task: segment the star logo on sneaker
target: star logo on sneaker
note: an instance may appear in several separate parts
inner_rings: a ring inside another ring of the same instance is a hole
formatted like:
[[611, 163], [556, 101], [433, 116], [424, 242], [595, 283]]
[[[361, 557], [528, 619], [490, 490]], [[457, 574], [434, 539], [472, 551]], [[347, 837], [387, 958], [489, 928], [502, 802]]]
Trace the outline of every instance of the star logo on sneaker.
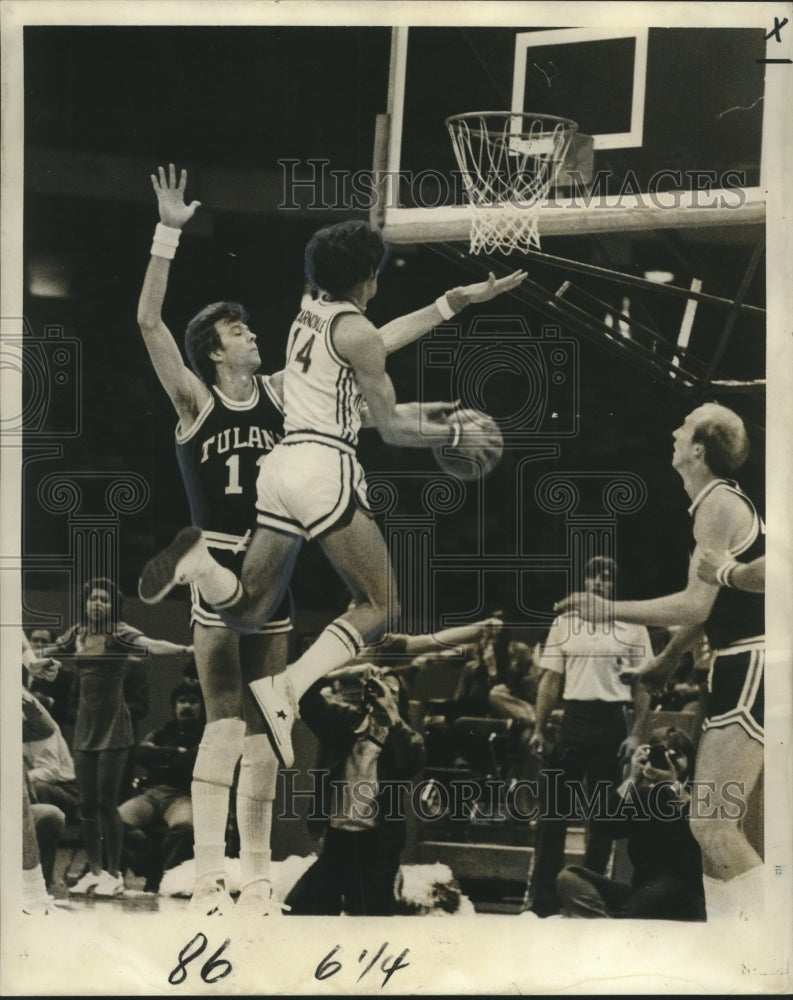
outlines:
[[287, 716], [285, 712], [283, 710], [279, 710], [276, 714], [278, 718], [282, 720], [286, 720]]

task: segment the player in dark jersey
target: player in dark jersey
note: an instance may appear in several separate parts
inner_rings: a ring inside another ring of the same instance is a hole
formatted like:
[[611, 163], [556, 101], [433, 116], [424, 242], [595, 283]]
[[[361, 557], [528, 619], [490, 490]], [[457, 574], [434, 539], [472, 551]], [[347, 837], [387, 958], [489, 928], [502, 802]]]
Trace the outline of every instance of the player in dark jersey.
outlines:
[[[226, 302], [206, 306], [188, 325], [184, 344], [193, 370], [184, 365], [178, 346], [160, 314], [179, 232], [200, 205], [184, 203], [185, 171], [178, 181], [172, 165], [167, 178], [163, 169], [152, 179], [161, 215], [138, 307], [138, 322], [156, 373], [177, 411], [176, 453], [189, 500], [193, 524], [202, 529], [214, 555], [222, 564], [239, 572], [250, 536], [260, 461], [283, 435], [280, 375], [259, 376], [260, 356], [243, 307]], [[235, 813], [240, 832], [241, 890], [238, 905], [266, 914], [273, 908], [269, 878], [272, 813], [278, 766], [260, 714], [249, 692], [248, 682], [283, 671], [287, 661], [287, 634], [291, 628], [287, 598], [259, 633], [242, 636], [227, 627], [193, 589], [192, 620], [196, 665], [206, 705], [207, 722], [196, 760], [191, 791], [194, 811], [196, 879], [192, 903], [204, 912], [221, 912], [232, 904], [224, 883], [224, 854], [230, 790], [237, 764], [241, 759]]]
[[667, 679], [682, 652], [701, 640], [703, 630], [713, 651], [708, 682], [708, 701], [696, 761], [696, 780], [714, 789], [707, 807], [691, 818], [691, 828], [702, 849], [708, 915], [756, 915], [762, 907], [764, 871], [762, 861], [741, 830], [733, 796], [738, 786], [747, 801], [758, 781], [763, 763], [764, 595], [737, 590], [700, 578], [697, 570], [704, 552], [715, 549], [754, 561], [764, 555], [764, 526], [752, 503], [729, 477], [745, 463], [750, 447], [742, 420], [732, 411], [712, 402], [694, 409], [674, 433], [673, 463], [691, 500], [692, 548], [687, 587], [681, 592], [650, 600], [614, 603], [609, 607], [587, 595], [576, 594], [562, 602], [566, 609], [575, 608], [591, 621], [609, 617], [659, 626], [679, 626], [679, 630], [659, 657], [640, 672], [638, 688]]

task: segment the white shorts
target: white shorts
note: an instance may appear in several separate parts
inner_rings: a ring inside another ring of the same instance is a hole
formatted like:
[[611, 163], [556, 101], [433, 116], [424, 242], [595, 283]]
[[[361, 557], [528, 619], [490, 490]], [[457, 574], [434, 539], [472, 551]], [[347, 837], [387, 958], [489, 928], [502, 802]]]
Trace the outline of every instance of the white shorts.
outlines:
[[338, 446], [307, 441], [292, 443], [281, 442], [267, 455], [261, 465], [257, 483], [257, 524], [308, 539], [313, 539], [351, 518], [357, 508], [370, 516], [364, 474], [352, 448], [347, 449], [341, 441]]

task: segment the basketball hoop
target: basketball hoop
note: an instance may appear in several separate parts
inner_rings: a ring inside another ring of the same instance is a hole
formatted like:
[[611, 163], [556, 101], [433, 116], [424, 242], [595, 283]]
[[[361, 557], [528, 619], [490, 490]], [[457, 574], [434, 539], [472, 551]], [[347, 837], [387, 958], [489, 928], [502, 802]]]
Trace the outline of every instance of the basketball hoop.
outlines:
[[539, 248], [538, 218], [540, 209], [565, 158], [570, 142], [579, 126], [571, 120], [548, 115], [507, 111], [459, 113], [448, 117], [446, 123], [468, 196], [471, 214], [470, 253], [501, 251], [507, 254], [516, 249], [527, 251], [532, 247]]

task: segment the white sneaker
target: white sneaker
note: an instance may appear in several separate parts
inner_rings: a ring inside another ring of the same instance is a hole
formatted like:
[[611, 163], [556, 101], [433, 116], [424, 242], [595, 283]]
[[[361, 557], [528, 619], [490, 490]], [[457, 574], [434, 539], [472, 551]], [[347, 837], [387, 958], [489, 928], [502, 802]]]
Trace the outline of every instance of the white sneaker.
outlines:
[[103, 875], [109, 874], [104, 872], [97, 874], [93, 874], [90, 870], [85, 874], [75, 884], [69, 887], [69, 893], [75, 895], [85, 895], [92, 894], [99, 883]]
[[209, 916], [225, 916], [234, 908], [234, 903], [225, 886], [225, 877], [221, 874], [202, 875], [195, 884], [189, 906], [191, 910]]
[[201, 530], [193, 525], [181, 530], [167, 548], [154, 557], [145, 565], [138, 582], [138, 592], [142, 601], [150, 604], [159, 603], [174, 586], [191, 582], [199, 565], [200, 559], [206, 550]]
[[27, 915], [47, 915], [52, 913], [68, 911], [72, 913], [72, 909], [68, 904], [61, 900], [57, 900], [48, 894], [23, 903], [22, 912]]
[[236, 907], [245, 911], [245, 916], [281, 916], [289, 907], [274, 896], [270, 880], [266, 878], [259, 878], [252, 881], [243, 886], [237, 900]]
[[93, 890], [93, 895], [100, 897], [114, 897], [124, 894], [125, 884], [122, 876], [113, 876], [109, 871], [103, 871], [100, 876]]
[[278, 675], [265, 677], [252, 682], [249, 686], [261, 710], [268, 727], [271, 743], [283, 766], [289, 769], [294, 763], [294, 753], [291, 740], [291, 733], [294, 722], [298, 714], [296, 698], [291, 680], [284, 672]]

